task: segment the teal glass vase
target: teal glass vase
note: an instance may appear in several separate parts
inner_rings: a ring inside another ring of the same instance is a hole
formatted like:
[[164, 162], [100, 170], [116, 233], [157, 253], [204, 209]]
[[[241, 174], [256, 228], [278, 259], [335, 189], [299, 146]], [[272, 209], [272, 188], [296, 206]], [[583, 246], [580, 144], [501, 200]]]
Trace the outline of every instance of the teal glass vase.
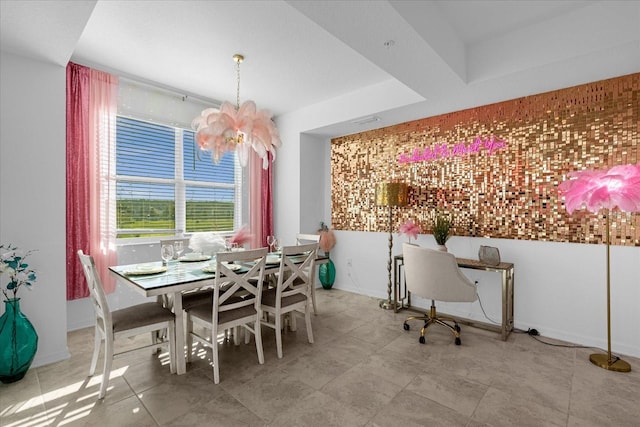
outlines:
[[4, 300], [5, 306], [5, 312], [0, 318], [0, 382], [5, 383], [10, 383], [18, 381], [23, 378], [30, 366], [34, 358], [37, 348], [38, 340], [38, 336], [34, 327], [24, 314], [20, 310], [19, 298]]
[[324, 289], [331, 289], [335, 281], [335, 277], [336, 273], [335, 266], [331, 259], [329, 258], [327, 263], [320, 265], [318, 270], [319, 274], [320, 281]]

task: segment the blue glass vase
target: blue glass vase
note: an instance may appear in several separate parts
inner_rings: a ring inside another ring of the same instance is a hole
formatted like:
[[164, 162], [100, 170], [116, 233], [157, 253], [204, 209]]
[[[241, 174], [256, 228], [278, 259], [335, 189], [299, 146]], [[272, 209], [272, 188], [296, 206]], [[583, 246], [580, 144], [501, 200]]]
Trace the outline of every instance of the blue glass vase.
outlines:
[[331, 259], [329, 258], [327, 263], [320, 265], [318, 270], [319, 274], [320, 281], [324, 289], [331, 289], [334, 283], [336, 273], [335, 266]]
[[5, 383], [11, 383], [19, 380], [23, 378], [30, 366], [34, 358], [37, 348], [38, 336], [34, 327], [24, 314], [20, 310], [19, 298], [4, 300], [5, 306], [5, 312], [0, 318], [0, 382]]

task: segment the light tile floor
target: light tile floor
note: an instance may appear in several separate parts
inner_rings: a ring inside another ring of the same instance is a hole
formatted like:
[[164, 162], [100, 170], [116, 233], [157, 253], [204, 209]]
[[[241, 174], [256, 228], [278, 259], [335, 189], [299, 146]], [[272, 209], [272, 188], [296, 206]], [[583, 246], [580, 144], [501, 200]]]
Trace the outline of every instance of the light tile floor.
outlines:
[[221, 384], [213, 384], [209, 350], [198, 349], [196, 358], [184, 376], [170, 375], [166, 355], [156, 356], [145, 350], [116, 359], [105, 401], [96, 401], [99, 377], [87, 378], [92, 348], [92, 328], [69, 333], [71, 359], [30, 370], [24, 379], [14, 384], [0, 384], [0, 427], [23, 427], [72, 425], [133, 426], [402, 426], [640, 426], [640, 359], [624, 357], [633, 366], [630, 373], [609, 372], [591, 364], [587, 359], [592, 349], [555, 347], [542, 344], [526, 334], [513, 333], [505, 343], [494, 333], [466, 326], [462, 327], [462, 346], [455, 346], [451, 334], [441, 327], [430, 328], [425, 346], [418, 343], [418, 323], [408, 332], [401, 327], [406, 313], [396, 314], [380, 309], [375, 299], [338, 290], [317, 291], [319, 314], [313, 318], [315, 344], [308, 344], [303, 320], [298, 322], [298, 331], [284, 333], [284, 358], [276, 359], [274, 331], [263, 327], [265, 365], [258, 365], [254, 344], [236, 346], [227, 342], [221, 343]]

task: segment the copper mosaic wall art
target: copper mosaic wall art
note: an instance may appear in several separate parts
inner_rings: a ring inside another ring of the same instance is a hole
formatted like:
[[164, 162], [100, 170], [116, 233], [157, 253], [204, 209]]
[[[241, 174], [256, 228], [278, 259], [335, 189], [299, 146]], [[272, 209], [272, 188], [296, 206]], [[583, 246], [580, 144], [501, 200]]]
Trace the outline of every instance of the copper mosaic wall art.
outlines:
[[[640, 163], [640, 73], [428, 118], [334, 139], [331, 145], [332, 201], [332, 224], [335, 229], [361, 231], [388, 231], [388, 209], [375, 204], [376, 183], [394, 181], [407, 183], [410, 189], [408, 206], [394, 209], [394, 232], [407, 219], [415, 220], [427, 234], [436, 210], [454, 216], [455, 235], [564, 242], [603, 243], [607, 237], [603, 213], [593, 214], [581, 209], [568, 216], [557, 188], [571, 170], [602, 169], [621, 164]], [[640, 247], [640, 214], [613, 212], [612, 217], [611, 244]], [[453, 154], [447, 157], [441, 156], [445, 147]]]

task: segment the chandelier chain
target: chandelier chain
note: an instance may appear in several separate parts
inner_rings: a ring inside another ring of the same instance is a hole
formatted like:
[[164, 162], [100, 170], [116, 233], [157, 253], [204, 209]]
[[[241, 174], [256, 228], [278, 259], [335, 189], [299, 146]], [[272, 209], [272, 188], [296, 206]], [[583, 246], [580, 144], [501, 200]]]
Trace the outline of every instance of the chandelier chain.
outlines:
[[240, 107], [240, 61], [237, 61], [237, 98], [236, 96], [237, 100], [236, 107], [238, 111]]
[[240, 63], [244, 61], [244, 56], [239, 54], [234, 54], [233, 58], [236, 63], [237, 79], [237, 83], [236, 104], [236, 110], [239, 110], [240, 106]]

